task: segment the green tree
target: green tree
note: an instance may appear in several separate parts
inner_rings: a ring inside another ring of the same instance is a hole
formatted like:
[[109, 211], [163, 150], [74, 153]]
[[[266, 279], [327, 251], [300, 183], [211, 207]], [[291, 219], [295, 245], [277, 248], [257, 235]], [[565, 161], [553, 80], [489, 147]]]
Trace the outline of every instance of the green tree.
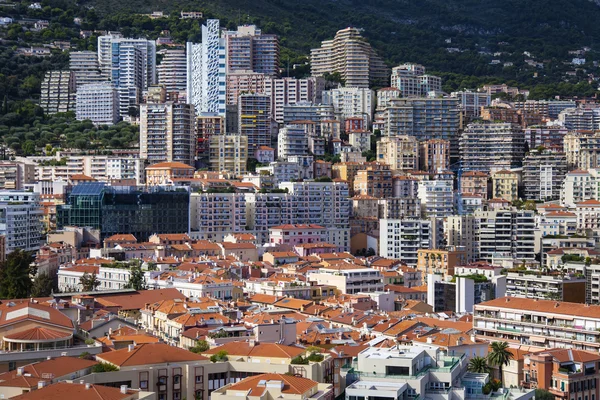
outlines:
[[468, 372], [479, 373], [489, 373], [490, 371], [490, 367], [488, 364], [488, 360], [484, 357], [473, 357], [469, 362], [467, 368]]
[[31, 297], [46, 297], [50, 296], [54, 287], [54, 281], [49, 275], [44, 273], [45, 274], [39, 274], [34, 278], [33, 283], [31, 289]]
[[493, 342], [491, 345], [491, 352], [488, 354], [487, 359], [490, 365], [499, 367], [500, 380], [502, 383], [503, 379], [503, 367], [509, 365], [510, 362], [514, 357], [513, 353], [509, 350], [509, 346], [507, 342]]
[[82, 286], [82, 291], [86, 292], [93, 291], [97, 288], [100, 284], [99, 280], [98, 280], [95, 272], [91, 274], [86, 273], [80, 278], [80, 283]]
[[129, 282], [125, 286], [125, 288], [133, 289], [138, 290], [146, 290], [146, 281], [144, 275], [144, 273], [139, 265], [135, 265], [130, 268], [130, 275]]
[[32, 266], [33, 258], [28, 252], [19, 249], [14, 251], [9, 254], [4, 262], [0, 263], [0, 296], [1, 299], [11, 299], [26, 298], [30, 296], [32, 285], [32, 276], [35, 275], [36, 269]]
[[203, 353], [208, 350], [209, 350], [210, 346], [206, 340], [198, 340], [195, 346], [189, 349], [191, 352], [196, 353]]
[[228, 352], [224, 350], [222, 350], [214, 354], [210, 357], [210, 361], [214, 363], [222, 361], [227, 361], [228, 357], [227, 358]]
[[103, 362], [100, 362], [92, 367], [92, 372], [94, 373], [109, 372], [118, 371], [119, 369], [118, 367], [112, 364], [107, 363]]
[[537, 400], [554, 400], [555, 398], [555, 396], [548, 391], [544, 389], [536, 389], [535, 392], [535, 397], [533, 397]]

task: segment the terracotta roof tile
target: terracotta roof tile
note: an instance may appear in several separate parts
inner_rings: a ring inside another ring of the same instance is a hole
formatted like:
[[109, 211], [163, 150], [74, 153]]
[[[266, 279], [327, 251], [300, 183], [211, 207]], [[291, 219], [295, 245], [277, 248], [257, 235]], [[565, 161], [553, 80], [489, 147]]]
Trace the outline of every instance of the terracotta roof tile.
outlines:
[[175, 347], [162, 343], [147, 343], [135, 346], [133, 350], [125, 349], [118, 350], [108, 353], [104, 353], [96, 356], [97, 360], [108, 362], [120, 367], [153, 364], [174, 363], [178, 362], [208, 360], [206, 357]]

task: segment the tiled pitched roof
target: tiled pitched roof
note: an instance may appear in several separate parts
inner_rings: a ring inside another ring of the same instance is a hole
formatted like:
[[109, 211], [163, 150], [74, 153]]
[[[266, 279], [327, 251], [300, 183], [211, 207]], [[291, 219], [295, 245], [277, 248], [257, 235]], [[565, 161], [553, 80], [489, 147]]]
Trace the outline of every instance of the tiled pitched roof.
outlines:
[[104, 353], [96, 356], [97, 360], [111, 363], [119, 367], [152, 364], [157, 364], [207, 360], [206, 357], [175, 347], [162, 343], [149, 343], [135, 346], [131, 351], [127, 348], [108, 353]]
[[262, 382], [275, 381], [283, 381], [283, 387], [280, 393], [287, 394], [302, 395], [318, 385], [318, 383], [312, 380], [305, 378], [280, 374], [263, 374], [255, 376], [246, 378], [239, 382], [234, 384], [228, 388], [228, 390], [239, 391], [248, 391], [254, 396], [260, 397], [267, 389], [266, 385], [261, 385]]

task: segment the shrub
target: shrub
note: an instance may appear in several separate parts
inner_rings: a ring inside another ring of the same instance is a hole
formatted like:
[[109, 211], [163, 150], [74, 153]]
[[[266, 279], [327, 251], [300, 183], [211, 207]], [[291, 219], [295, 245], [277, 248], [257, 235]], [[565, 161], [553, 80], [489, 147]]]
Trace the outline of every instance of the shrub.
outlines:
[[96, 373], [107, 372], [118, 371], [119, 369], [118, 367], [112, 364], [101, 362], [100, 363], [93, 366], [92, 368], [92, 372]]

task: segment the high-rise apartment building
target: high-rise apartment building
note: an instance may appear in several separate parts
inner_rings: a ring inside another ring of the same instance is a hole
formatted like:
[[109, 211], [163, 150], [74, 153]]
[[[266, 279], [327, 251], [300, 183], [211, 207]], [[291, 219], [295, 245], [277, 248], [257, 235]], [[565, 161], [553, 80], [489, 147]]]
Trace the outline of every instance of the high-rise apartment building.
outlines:
[[269, 96], [261, 94], [243, 94], [238, 97], [238, 130], [241, 135], [247, 137], [248, 143], [248, 150], [249, 154], [253, 154], [258, 147], [263, 146], [271, 146], [271, 125], [272, 121], [271, 112], [271, 100]]
[[542, 117], [552, 119], [557, 119], [559, 114], [564, 110], [568, 108], [577, 108], [577, 103], [573, 100], [553, 100], [549, 101], [545, 100], [528, 100], [524, 101], [518, 101], [514, 103], [514, 108], [524, 110], [540, 114]]
[[451, 246], [465, 249], [466, 253], [467, 261], [471, 262], [479, 258], [479, 248], [477, 238], [477, 219], [472, 215], [454, 215], [446, 218], [444, 222], [444, 233], [447, 246]]
[[194, 105], [197, 114], [209, 113], [216, 115], [225, 116], [226, 110], [226, 40], [220, 36], [220, 20], [210, 19], [202, 27], [202, 43], [198, 44], [192, 43], [187, 43], [187, 90], [188, 102]]
[[304, 156], [308, 155], [308, 136], [306, 132], [302, 127], [295, 125], [287, 125], [279, 130], [277, 156], [279, 160], [286, 160], [291, 156]]
[[442, 88], [442, 81], [440, 77], [426, 74], [423, 66], [418, 64], [406, 63], [393, 68], [392, 67], [391, 82], [390, 86], [399, 89], [402, 97], [425, 97], [431, 92], [441, 92]]
[[120, 118], [118, 92], [110, 82], [106, 82], [95, 84], [89, 84], [81, 86], [77, 89], [76, 102], [76, 120], [90, 120], [96, 125], [111, 125], [117, 123]]
[[198, 159], [208, 156], [209, 150], [210, 138], [214, 135], [220, 135], [225, 133], [225, 128], [224, 117], [220, 116], [201, 115], [196, 117], [196, 121], [195, 125], [196, 129], [195, 135], [196, 143], [196, 154]]
[[75, 74], [71, 71], [64, 71], [56, 70], [46, 72], [45, 78], [42, 82], [41, 87], [40, 105], [46, 114], [64, 113], [75, 109], [76, 91], [76, 87]]
[[448, 140], [438, 139], [430, 139], [419, 144], [419, 165], [420, 169], [433, 173], [433, 172], [449, 170], [450, 165], [450, 143]]
[[364, 120], [365, 128], [368, 128], [372, 120], [375, 106], [375, 92], [367, 88], [349, 87], [343, 87], [323, 92], [323, 104], [332, 105], [337, 119], [343, 121], [349, 118], [356, 117], [360, 118]]
[[190, 195], [190, 236], [195, 239], [206, 240], [211, 240], [217, 242], [223, 241], [225, 236], [234, 233], [246, 232], [246, 201], [244, 193], [211, 193], [195, 192]]
[[121, 115], [126, 115], [130, 106], [136, 106], [141, 100], [142, 93], [150, 85], [156, 84], [156, 41], [144, 39], [123, 38], [119, 33], [110, 33], [98, 37], [98, 58], [99, 66], [104, 76], [111, 81], [119, 93], [120, 111]]
[[101, 73], [97, 52], [89, 51], [80, 51], [78, 52], [70, 52], [70, 64], [69, 68], [75, 75], [75, 83], [77, 87], [88, 84], [106, 81], [108, 78]]
[[566, 154], [568, 167], [571, 169], [579, 169], [586, 170], [600, 167], [600, 133], [584, 132], [573, 132], [564, 136], [564, 150]]
[[273, 77], [279, 76], [279, 41], [277, 35], [267, 34], [263, 34], [260, 29], [253, 25], [246, 25], [242, 26], [238, 26], [237, 31], [229, 31], [225, 32], [226, 41], [227, 67], [227, 73], [243, 71], [251, 71]]
[[337, 32], [334, 39], [323, 41], [321, 47], [311, 50], [311, 75], [316, 76], [322, 76], [327, 73], [339, 73], [344, 81], [346, 87], [358, 87], [367, 88], [371, 85], [376, 86], [387, 86], [389, 71], [382, 60], [375, 52], [370, 45], [360, 34], [358, 29], [350, 27]]
[[211, 135], [209, 143], [209, 159], [211, 171], [225, 171], [240, 176], [246, 172], [246, 168], [248, 157], [248, 137], [240, 134], [232, 133], [217, 135]]
[[193, 166], [196, 150], [195, 131], [194, 127], [195, 119], [194, 107], [189, 104], [167, 102], [169, 103], [150, 103], [141, 105], [140, 114], [140, 158], [146, 159], [152, 164], [162, 162], [179, 162]]
[[167, 92], [182, 92], [186, 90], [187, 86], [187, 59], [184, 49], [167, 49], [159, 52], [163, 57], [161, 63], [157, 66], [158, 78], [158, 84], [164, 86]]
[[413, 219], [380, 219], [380, 230], [379, 255], [385, 258], [401, 260], [410, 266], [416, 266], [418, 261], [418, 249], [431, 249], [433, 237], [431, 220]]
[[558, 119], [563, 125], [563, 126], [569, 130], [585, 130], [592, 131], [600, 129], [600, 108], [569, 108], [560, 112]]
[[43, 209], [40, 202], [40, 194], [31, 192], [12, 190], [0, 191], [0, 234], [5, 237], [6, 248], [5, 255], [15, 250], [20, 249], [26, 251], [38, 251], [42, 243], [42, 223]]
[[479, 257], [483, 260], [490, 262], [496, 257], [507, 257], [513, 260], [535, 260], [535, 240], [534, 236], [535, 228], [535, 212], [526, 210], [514, 210], [479, 211], [474, 214], [479, 234], [478, 241]]
[[450, 150], [452, 159], [458, 158], [458, 133], [460, 121], [460, 113], [458, 99], [450, 98], [404, 98], [390, 100], [389, 105], [382, 113], [384, 124], [383, 135], [388, 136], [410, 135], [416, 137], [419, 142], [431, 139], [441, 139], [450, 141], [451, 146]]
[[539, 152], [534, 150], [529, 152], [525, 157], [523, 161], [523, 180], [524, 196], [526, 199], [540, 201], [559, 200], [563, 182], [567, 172], [567, 165], [565, 153], [556, 153], [543, 151]]
[[454, 203], [453, 180], [438, 179], [440, 180], [420, 180], [418, 183], [418, 196], [424, 216], [438, 218], [444, 218], [454, 214]]
[[402, 136], [382, 137], [377, 143], [377, 161], [388, 164], [393, 171], [410, 171], [419, 169], [419, 144], [414, 136], [400, 135]]
[[476, 92], [468, 90], [462, 91], [452, 92], [451, 97], [459, 99], [459, 104], [461, 112], [467, 120], [480, 117], [481, 107], [488, 107], [491, 103], [491, 97], [489, 93], [485, 92]]
[[226, 82], [226, 86], [227, 98], [226, 96], [227, 105], [237, 105], [239, 96], [242, 94], [264, 94], [267, 77], [264, 73], [257, 73], [250, 71], [236, 71], [227, 73]]
[[354, 179], [354, 193], [360, 195], [365, 195], [380, 198], [386, 198], [393, 197], [392, 172], [387, 164], [379, 164], [364, 165], [364, 169], [358, 170]]
[[524, 153], [524, 133], [520, 126], [508, 123], [471, 123], [465, 129], [460, 139], [460, 151], [463, 170], [472, 170], [488, 172], [495, 170], [516, 168], [521, 167], [522, 160]]
[[273, 119], [279, 123], [284, 123], [284, 106], [293, 105], [300, 103], [307, 103], [318, 104], [322, 103], [322, 93], [325, 86], [325, 82], [323, 78], [315, 77], [311, 77], [300, 79], [286, 77], [288, 78], [266, 78], [265, 83], [264, 94], [271, 96], [272, 104]]

